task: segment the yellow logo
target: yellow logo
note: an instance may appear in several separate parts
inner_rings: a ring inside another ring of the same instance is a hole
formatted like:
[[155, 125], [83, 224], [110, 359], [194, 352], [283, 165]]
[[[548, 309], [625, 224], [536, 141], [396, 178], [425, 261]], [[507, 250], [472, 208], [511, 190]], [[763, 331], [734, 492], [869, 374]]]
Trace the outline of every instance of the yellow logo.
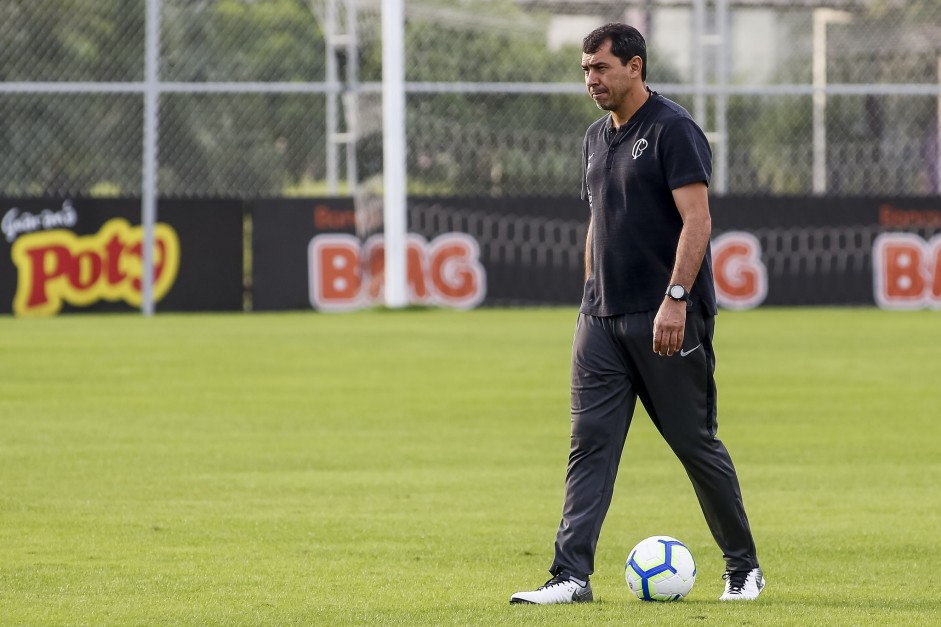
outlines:
[[[123, 301], [134, 307], [140, 307], [143, 272], [142, 254], [143, 244], [143, 227], [130, 225], [124, 218], [115, 218], [105, 223], [96, 235], [80, 236], [63, 229], [36, 232], [20, 236], [12, 246], [11, 255], [18, 272], [18, 281], [12, 309], [16, 315], [32, 316], [53, 315], [61, 310], [63, 303], [78, 307], [86, 307], [102, 300], [112, 302]], [[157, 223], [154, 232], [154, 300], [158, 301], [163, 298], [175, 282], [180, 264], [180, 247], [177, 232], [169, 224]]]

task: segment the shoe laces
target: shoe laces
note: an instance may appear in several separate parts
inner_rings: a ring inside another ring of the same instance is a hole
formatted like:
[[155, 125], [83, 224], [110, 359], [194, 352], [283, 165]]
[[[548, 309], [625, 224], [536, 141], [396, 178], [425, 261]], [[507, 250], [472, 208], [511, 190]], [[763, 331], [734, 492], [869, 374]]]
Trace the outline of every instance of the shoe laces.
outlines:
[[729, 593], [736, 594], [741, 593], [746, 583], [750, 570], [743, 570], [739, 571], [726, 571], [722, 578], [728, 582], [729, 589]]
[[566, 583], [570, 581], [569, 577], [561, 575], [555, 575], [538, 589], [545, 589], [554, 586]]

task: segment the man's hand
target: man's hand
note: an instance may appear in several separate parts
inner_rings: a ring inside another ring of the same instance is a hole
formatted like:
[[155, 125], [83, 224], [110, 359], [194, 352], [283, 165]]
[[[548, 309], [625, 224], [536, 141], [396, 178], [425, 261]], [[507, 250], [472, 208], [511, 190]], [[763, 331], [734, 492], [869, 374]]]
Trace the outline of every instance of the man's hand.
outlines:
[[685, 334], [686, 312], [686, 301], [678, 301], [665, 297], [654, 320], [653, 335], [653, 351], [661, 356], [670, 356], [681, 349]]

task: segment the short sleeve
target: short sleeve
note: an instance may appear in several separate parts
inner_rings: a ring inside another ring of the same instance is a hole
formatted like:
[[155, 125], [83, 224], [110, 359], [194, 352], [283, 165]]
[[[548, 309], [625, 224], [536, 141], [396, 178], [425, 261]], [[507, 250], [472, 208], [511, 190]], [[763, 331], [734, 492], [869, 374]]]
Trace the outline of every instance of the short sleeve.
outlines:
[[664, 127], [660, 138], [661, 156], [661, 164], [669, 189], [674, 190], [694, 182], [703, 182], [708, 186], [711, 180], [712, 168], [712, 151], [703, 131], [689, 116], [679, 116], [669, 121]]

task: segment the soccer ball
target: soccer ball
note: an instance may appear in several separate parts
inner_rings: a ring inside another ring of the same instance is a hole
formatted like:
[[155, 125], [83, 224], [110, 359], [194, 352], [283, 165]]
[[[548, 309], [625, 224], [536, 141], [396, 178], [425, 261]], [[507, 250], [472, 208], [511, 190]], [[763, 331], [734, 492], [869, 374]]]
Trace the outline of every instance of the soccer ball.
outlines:
[[637, 598], [646, 601], [676, 601], [685, 597], [691, 590], [695, 581], [696, 569], [694, 559], [689, 549], [681, 541], [669, 536], [653, 536], [641, 541], [631, 550], [625, 566], [625, 578], [628, 586]]

